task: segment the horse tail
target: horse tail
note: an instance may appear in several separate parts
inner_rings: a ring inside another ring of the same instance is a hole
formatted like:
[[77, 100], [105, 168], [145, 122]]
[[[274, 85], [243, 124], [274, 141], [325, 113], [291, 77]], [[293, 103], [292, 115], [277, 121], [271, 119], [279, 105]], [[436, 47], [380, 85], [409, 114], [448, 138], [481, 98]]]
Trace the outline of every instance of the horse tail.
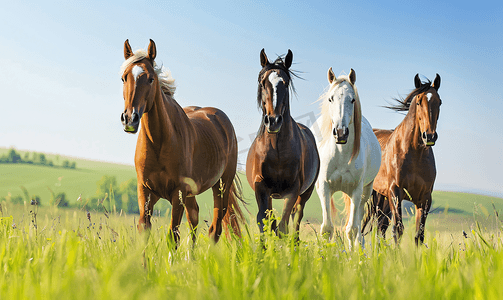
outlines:
[[365, 230], [367, 225], [369, 226], [367, 232], [369, 232], [373, 229], [372, 221], [376, 216], [379, 199], [376, 191], [372, 189], [372, 193], [371, 196], [367, 201], [365, 205], [365, 210], [364, 215], [362, 221], [362, 232], [363, 234]]
[[374, 190], [373, 190], [371, 198], [367, 201], [366, 206], [365, 212], [363, 220], [362, 232], [363, 234], [367, 225], [369, 226], [365, 234], [369, 232], [373, 229], [373, 225], [374, 221], [377, 221], [377, 225], [379, 230], [383, 230], [385, 231], [388, 226], [389, 222], [391, 218], [391, 208], [386, 197]]
[[239, 237], [241, 237], [240, 223], [244, 223], [245, 218], [243, 212], [240, 207], [238, 202], [246, 203], [244, 200], [243, 195], [241, 182], [237, 174], [236, 174], [230, 189], [227, 211], [222, 221], [224, 227], [229, 234], [229, 224], [233, 231], [233, 233]]
[[351, 213], [351, 197], [345, 193], [343, 193], [343, 197], [345, 206], [344, 210], [346, 214], [346, 222], [345, 227], [348, 225], [349, 221], [349, 217]]

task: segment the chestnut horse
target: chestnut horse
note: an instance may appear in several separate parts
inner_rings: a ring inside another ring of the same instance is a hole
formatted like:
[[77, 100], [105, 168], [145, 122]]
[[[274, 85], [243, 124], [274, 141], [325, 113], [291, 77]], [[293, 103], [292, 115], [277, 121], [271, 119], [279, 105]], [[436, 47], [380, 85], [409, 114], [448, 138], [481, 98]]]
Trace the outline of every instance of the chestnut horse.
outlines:
[[436, 174], [435, 160], [432, 148], [435, 144], [438, 136], [436, 132], [437, 122], [439, 115], [441, 101], [438, 91], [441, 79], [437, 73], [433, 84], [429, 81], [422, 83], [417, 73], [414, 79], [416, 88], [403, 100], [397, 100], [397, 105], [387, 107], [396, 111], [408, 111], [403, 121], [393, 130], [386, 130], [374, 129], [382, 149], [382, 163], [373, 185], [373, 196], [369, 202], [369, 209], [364, 221], [365, 225], [371, 220], [372, 216], [377, 217], [379, 229], [384, 237], [390, 218], [391, 220], [394, 239], [397, 243], [403, 233], [401, 202], [404, 198], [414, 203], [416, 210], [416, 234], [415, 239], [416, 245], [423, 243], [425, 224], [432, 202], [432, 192]]
[[154, 205], [161, 198], [167, 199], [172, 205], [170, 234], [177, 243], [180, 239], [179, 228], [184, 209], [192, 232], [192, 239], [195, 240], [199, 209], [195, 196], [210, 188], [213, 190], [214, 203], [213, 218], [208, 235], [217, 243], [222, 231], [222, 222], [226, 228], [230, 223], [235, 234], [240, 235], [238, 220], [242, 220], [243, 216], [237, 201], [240, 197], [240, 186], [236, 176], [237, 158], [237, 141], [233, 127], [228, 117], [221, 110], [210, 107], [203, 108], [194, 106], [183, 108], [173, 98], [175, 89], [174, 81], [169, 72], [155, 63], [156, 51], [155, 43], [151, 40], [147, 51], [139, 50], [133, 53], [127, 39], [124, 44], [124, 53], [125, 61], [121, 68], [125, 106], [121, 119], [126, 132], [135, 133], [139, 130], [135, 156], [135, 165], [138, 182], [138, 201], [140, 213], [138, 229], [151, 229], [151, 218]]
[[[289, 89], [293, 89], [291, 80], [294, 73], [289, 69], [292, 63], [293, 55], [290, 49], [284, 59], [280, 57], [270, 64], [263, 48], [260, 54], [261, 70], [258, 77], [258, 90], [257, 99], [258, 105], [262, 110], [262, 121], [257, 135], [249, 150], [246, 165], [246, 170], [248, 182], [255, 192], [259, 210], [257, 216], [257, 220], [261, 233], [264, 229], [264, 219], [268, 219], [272, 208], [272, 198], [279, 199], [284, 199], [284, 208], [278, 229], [282, 233], [288, 233], [288, 224], [290, 215], [294, 222], [296, 233], [298, 233], [303, 214], [304, 205], [311, 195], [314, 189], [320, 166], [319, 157], [313, 134], [306, 126], [298, 123], [290, 116]], [[274, 220], [271, 225], [272, 230], [276, 231], [276, 224]]]

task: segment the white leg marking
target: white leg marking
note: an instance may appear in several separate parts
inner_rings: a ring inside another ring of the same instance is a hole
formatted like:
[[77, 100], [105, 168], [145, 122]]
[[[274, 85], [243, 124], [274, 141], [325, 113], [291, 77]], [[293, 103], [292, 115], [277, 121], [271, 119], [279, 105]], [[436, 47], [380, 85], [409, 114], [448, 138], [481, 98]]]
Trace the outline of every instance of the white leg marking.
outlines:
[[198, 194], [198, 186], [193, 179], [192, 179], [188, 177], [183, 177], [182, 181], [188, 186], [190, 190], [189, 195], [190, 195], [194, 196]]

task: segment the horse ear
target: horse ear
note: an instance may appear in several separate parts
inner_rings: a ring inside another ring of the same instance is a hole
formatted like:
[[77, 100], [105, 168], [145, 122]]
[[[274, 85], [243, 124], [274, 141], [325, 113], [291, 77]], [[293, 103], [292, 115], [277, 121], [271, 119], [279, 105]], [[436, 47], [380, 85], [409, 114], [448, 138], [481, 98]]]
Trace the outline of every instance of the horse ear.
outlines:
[[127, 38], [124, 44], [124, 54], [125, 60], [126, 60], [133, 55], [133, 52], [129, 43], [128, 39]]
[[150, 41], [148, 48], [148, 58], [152, 61], [154, 61], [155, 58], [157, 53], [156, 48], [156, 46], [153, 40], [151, 38]]
[[336, 79], [336, 77], [332, 69], [332, 67], [330, 67], [328, 71], [327, 78], [328, 76], [328, 81], [331, 85]]
[[441, 79], [438, 73], [437, 73], [433, 83], [432, 87], [434, 87], [437, 92], [440, 86]]
[[349, 78], [351, 83], [352, 84], [354, 85], [356, 81], [356, 74], [354, 70], [352, 69], [351, 69], [349, 74]]
[[265, 52], [265, 49], [263, 48], [260, 53], [260, 62], [262, 67], [264, 67], [269, 64], [269, 62], [267, 56]]
[[291, 50], [289, 49], [287, 54], [285, 58], [285, 66], [288, 70], [289, 69], [292, 63], [293, 59], [293, 54]]
[[419, 77], [419, 74], [417, 73], [414, 78], [415, 87], [417, 88], [421, 87], [422, 83]]

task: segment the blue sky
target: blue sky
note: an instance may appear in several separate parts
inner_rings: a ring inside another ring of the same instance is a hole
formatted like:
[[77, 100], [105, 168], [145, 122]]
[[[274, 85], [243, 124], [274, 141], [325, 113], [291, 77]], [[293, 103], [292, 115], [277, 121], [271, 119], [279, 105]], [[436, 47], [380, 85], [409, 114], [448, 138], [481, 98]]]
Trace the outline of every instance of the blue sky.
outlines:
[[293, 50], [294, 69], [300, 71], [304, 80], [295, 80], [298, 97], [292, 99], [292, 115], [305, 123], [320, 112], [314, 103], [327, 85], [326, 72], [331, 66], [336, 74], [355, 69], [364, 116], [377, 128], [395, 128], [404, 116], [381, 107], [394, 97], [406, 95], [414, 87], [413, 78], [417, 72], [433, 80], [437, 72], [443, 78], [439, 93], [443, 101], [438, 124], [439, 140], [434, 148], [437, 164], [436, 189], [481, 192], [502, 196], [503, 100], [501, 90], [503, 74], [503, 4], [479, 2], [415, 2], [391, 1], [376, 3], [372, 1], [286, 1], [270, 2], [222, 1], [215, 4], [208, 1], [107, 1], [89, 1], [85, 3], [68, 1], [11, 1], [2, 5], [3, 16], [0, 20], [0, 99], [3, 115], [1, 119], [0, 146], [48, 152], [99, 160], [133, 164], [136, 137], [122, 132], [119, 114], [123, 111], [122, 85], [118, 72], [123, 59], [123, 43], [128, 38], [134, 50], [147, 47], [149, 38], [157, 42], [157, 61], [171, 70], [177, 85], [176, 99], [183, 106], [194, 105], [219, 107], [228, 114], [240, 139], [241, 163], [246, 159], [246, 151], [259, 125], [261, 116], [255, 102], [260, 49], [265, 48], [269, 58]]

